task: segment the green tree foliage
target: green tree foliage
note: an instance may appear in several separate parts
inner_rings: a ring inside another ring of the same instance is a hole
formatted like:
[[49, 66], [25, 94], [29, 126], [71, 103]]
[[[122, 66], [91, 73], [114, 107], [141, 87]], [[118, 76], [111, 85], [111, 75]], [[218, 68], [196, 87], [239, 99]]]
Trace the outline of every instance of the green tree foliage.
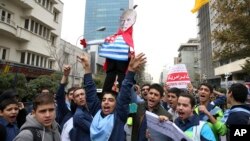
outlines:
[[[218, 11], [218, 16], [215, 21], [219, 26], [212, 34], [215, 41], [221, 45], [223, 47], [217, 48], [213, 51], [213, 56], [215, 60], [227, 60], [231, 58], [236, 59], [240, 59], [245, 58], [250, 56], [250, 0], [216, 0], [216, 1], [212, 7], [213, 8], [217, 11]], [[250, 67], [250, 63], [249, 61], [243, 66], [243, 69], [248, 69], [247, 72], [250, 72], [249, 65]]]
[[104, 83], [105, 77], [105, 75], [100, 73], [98, 74], [96, 74], [93, 79], [95, 83], [97, 88], [102, 88]]
[[1, 74], [0, 77], [0, 90], [2, 91], [12, 88], [12, 89], [16, 89], [18, 93], [19, 98], [21, 99], [26, 96], [27, 92], [27, 90], [26, 92], [27, 88], [26, 85], [27, 81], [24, 74], [16, 73], [18, 74], [9, 73], [7, 74]]
[[60, 80], [62, 76], [60, 73], [54, 73], [51, 75], [42, 75], [36, 78], [37, 79], [30, 80], [28, 84], [27, 83], [28, 90], [28, 94], [27, 99], [32, 99], [33, 96], [40, 92], [41, 92], [41, 90], [45, 88], [46, 88], [47, 90], [48, 88], [51, 93], [56, 93], [57, 89], [58, 89]]

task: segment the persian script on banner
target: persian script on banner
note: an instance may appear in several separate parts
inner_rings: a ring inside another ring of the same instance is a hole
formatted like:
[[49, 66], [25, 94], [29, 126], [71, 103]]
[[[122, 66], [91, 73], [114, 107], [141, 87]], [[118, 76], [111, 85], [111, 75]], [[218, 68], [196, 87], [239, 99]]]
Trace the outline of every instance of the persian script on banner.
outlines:
[[167, 76], [166, 83], [170, 88], [172, 87], [183, 88], [187, 88], [187, 84], [191, 83], [190, 82], [190, 80], [185, 64], [178, 64], [176, 65], [175, 65], [171, 67], [170, 68], [169, 72]]

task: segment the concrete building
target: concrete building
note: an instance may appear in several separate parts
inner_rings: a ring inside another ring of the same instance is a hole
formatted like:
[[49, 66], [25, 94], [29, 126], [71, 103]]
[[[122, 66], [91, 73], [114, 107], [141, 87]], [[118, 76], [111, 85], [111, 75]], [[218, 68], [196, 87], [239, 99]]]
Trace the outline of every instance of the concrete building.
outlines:
[[[163, 69], [160, 75], [160, 76], [159, 80], [160, 78], [159, 83], [164, 84], [165, 84], [167, 79], [167, 74], [168, 76], [170, 66], [166, 65], [162, 67], [164, 68]], [[174, 60], [177, 61], [173, 63], [175, 64], [179, 63], [177, 62], [178, 58], [179, 57], [175, 57]]]
[[91, 70], [92, 70], [94, 74], [96, 74], [100, 72], [104, 73], [102, 67], [103, 69], [103, 66], [105, 62], [105, 58], [99, 56], [98, 53], [98, 48], [100, 44], [104, 42], [104, 39], [98, 39], [96, 40], [92, 40], [87, 43], [88, 44], [88, 48], [85, 50], [90, 54], [91, 58]]
[[[132, 8], [133, 6], [133, 0], [87, 0], [86, 2], [85, 13], [84, 30], [84, 34], [87, 41], [99, 39], [102, 39], [108, 36], [112, 35], [117, 32], [119, 26], [119, 22], [120, 16], [125, 9]], [[106, 30], [103, 32], [92, 32], [97, 28], [102, 26], [106, 26]]]
[[64, 64], [68, 64], [71, 65], [71, 72], [69, 76], [69, 81], [67, 86], [69, 87], [74, 86], [81, 86], [82, 82], [83, 74], [84, 76], [84, 71], [82, 67], [82, 66], [78, 60], [77, 62], [77, 56], [78, 56], [82, 55], [85, 51], [78, 47], [74, 45], [73, 45], [66, 41], [62, 39], [60, 41], [60, 46], [57, 51], [57, 56], [55, 56], [57, 65], [58, 65], [62, 72], [62, 68]]
[[178, 50], [179, 52], [178, 59], [179, 57], [178, 62], [180, 64], [185, 64], [190, 78], [192, 84], [196, 86], [200, 83], [201, 79], [200, 72], [199, 53], [198, 47], [199, 49], [200, 44], [198, 40], [199, 39], [189, 39], [189, 41], [187, 43], [181, 44]]
[[200, 50], [201, 56], [200, 54], [201, 74], [202, 78], [207, 80], [210, 84], [211, 83], [219, 85], [220, 81], [220, 77], [216, 76], [215, 77], [214, 68], [215, 67], [213, 63], [212, 52], [211, 26], [213, 26], [210, 20], [210, 11], [209, 4], [210, 3], [206, 4], [198, 11], [197, 19], [198, 17], [198, 25], [199, 29], [198, 34], [200, 41]]
[[4, 68], [9, 67], [8, 72], [17, 73], [24, 73], [28, 79], [36, 77], [43, 74], [49, 74], [53, 72], [53, 70], [58, 68], [58, 66], [55, 62], [55, 60], [52, 56], [55, 52], [59, 46], [62, 21], [63, 3], [59, 0], [31, 0], [27, 1], [19, 0], [2, 0], [0, 3], [0, 67], [0, 71], [7, 70]]
[[[220, 85], [223, 87], [229, 87], [232, 83], [239, 82], [243, 82], [249, 77], [246, 72], [244, 72], [241, 66], [246, 62], [247, 58], [243, 59], [238, 59], [220, 60], [216, 61], [214, 67], [214, 75], [218, 77], [220, 80]], [[215, 0], [211, 0], [209, 4], [209, 10], [210, 20], [211, 32], [218, 29], [222, 29], [225, 28], [221, 25], [216, 24], [215, 21], [219, 13], [214, 9], [213, 10], [212, 5], [217, 1]], [[215, 40], [211, 40], [212, 50], [215, 51], [219, 48], [221, 48], [226, 47], [221, 45], [217, 42], [215, 42]]]

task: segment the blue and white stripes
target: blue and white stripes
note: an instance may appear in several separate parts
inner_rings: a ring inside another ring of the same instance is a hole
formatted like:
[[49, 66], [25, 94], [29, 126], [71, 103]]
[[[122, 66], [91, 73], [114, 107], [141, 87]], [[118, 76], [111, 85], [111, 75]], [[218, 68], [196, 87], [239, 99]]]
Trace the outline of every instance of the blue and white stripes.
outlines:
[[107, 42], [105, 42], [99, 46], [99, 56], [106, 58], [117, 60], [126, 61], [128, 60], [129, 47], [130, 48], [128, 44], [126, 43], [121, 35], [120, 35], [116, 37], [115, 41], [111, 43]]

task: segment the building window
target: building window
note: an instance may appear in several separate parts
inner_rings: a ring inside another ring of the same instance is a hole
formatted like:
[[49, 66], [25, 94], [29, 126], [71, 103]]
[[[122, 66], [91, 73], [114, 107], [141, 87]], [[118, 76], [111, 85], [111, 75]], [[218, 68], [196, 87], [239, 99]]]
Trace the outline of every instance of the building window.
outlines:
[[57, 22], [58, 22], [58, 12], [54, 10], [54, 21]]
[[37, 35], [38, 31], [38, 25], [39, 27], [38, 23], [35, 23], [35, 32]]
[[52, 12], [52, 6], [53, 6], [52, 2], [48, 2], [50, 3], [48, 8], [50, 12], [51, 10]]
[[47, 32], [46, 30], [47, 34], [45, 38], [48, 39], [49, 39], [50, 35], [50, 31], [47, 27]]
[[34, 22], [35, 21], [31, 20], [31, 24], [30, 31], [33, 32], [34, 26]]
[[46, 3], [46, 9], [49, 9], [49, 3], [50, 5], [49, 0], [47, 0]]
[[25, 52], [21, 52], [21, 56], [20, 63], [25, 63]]
[[40, 67], [44, 67], [42, 66], [43, 64], [43, 57], [41, 57], [40, 63]]
[[43, 0], [42, 3], [42, 4], [45, 8], [45, 1], [47, 0]]
[[39, 56], [37, 54], [36, 61], [36, 66], [39, 66]]
[[49, 69], [52, 69], [53, 65], [53, 61], [49, 61]]
[[5, 21], [5, 18], [6, 12], [3, 10], [1, 14], [1, 20], [4, 21]]
[[26, 29], [30, 29], [28, 28], [29, 26], [29, 19], [25, 19], [24, 29], [25, 28]]
[[7, 50], [8, 49], [3, 49], [2, 54], [2, 59], [5, 60], [6, 60]]
[[39, 30], [39, 35], [42, 36], [43, 26], [41, 24]]
[[51, 45], [54, 46], [55, 46], [56, 37], [55, 36], [51, 36]]
[[7, 15], [7, 23], [11, 24], [10, 23], [11, 19], [11, 14], [9, 12]]
[[45, 57], [44, 62], [44, 68], [46, 68], [47, 63], [47, 59]]
[[68, 64], [69, 62], [69, 53], [64, 52], [63, 55], [64, 59], [63, 62], [64, 64]]
[[29, 53], [28, 53], [26, 65], [27, 63], [29, 66], [30, 62], [30, 58], [31, 54]]
[[46, 36], [47, 32], [45, 31], [47, 31], [46, 28], [47, 27], [42, 28], [44, 29], [43, 32], [43, 37], [46, 38]]
[[35, 54], [32, 54], [31, 65], [34, 65], [35, 63]]

